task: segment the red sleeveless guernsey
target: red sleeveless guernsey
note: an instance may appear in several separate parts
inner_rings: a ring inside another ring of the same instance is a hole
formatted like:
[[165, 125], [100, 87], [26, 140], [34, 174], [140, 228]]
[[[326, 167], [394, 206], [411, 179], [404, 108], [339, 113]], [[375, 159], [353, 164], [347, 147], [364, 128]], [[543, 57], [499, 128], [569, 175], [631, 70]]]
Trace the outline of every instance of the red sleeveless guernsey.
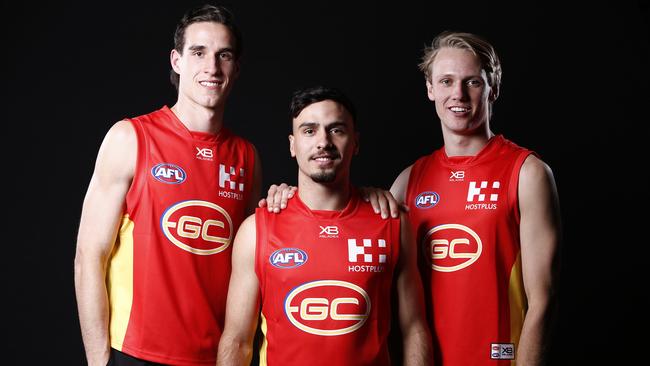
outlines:
[[256, 273], [259, 279], [262, 303], [261, 316], [264, 338], [260, 351], [260, 365], [390, 365], [387, 345], [391, 316], [390, 301], [392, 277], [399, 253], [400, 231], [400, 219], [383, 219], [373, 211], [371, 206], [354, 194], [343, 211], [322, 211], [310, 210], [297, 195], [289, 201], [288, 207], [278, 214], [269, 214], [266, 209], [257, 209], [256, 214], [257, 244], [256, 249]]
[[436, 365], [510, 365], [515, 358], [521, 329], [527, 306], [522, 280], [519, 233], [518, 182], [521, 165], [531, 151], [521, 148], [499, 135], [492, 138], [478, 155], [466, 157], [448, 157], [443, 147], [430, 155], [421, 158], [412, 166], [406, 198], [410, 209], [409, 213], [419, 247], [419, 262], [424, 285], [428, 316], [433, 336]]
[[254, 155], [253, 145], [223, 128], [217, 135], [189, 131], [166, 106], [159, 110], [130, 120], [136, 131], [138, 144], [136, 169], [132, 184], [127, 194], [124, 215], [115, 246], [109, 262], [107, 280], [110, 303], [110, 337], [111, 347], [141, 359], [173, 365], [214, 365], [219, 341], [224, 326], [225, 304], [231, 268], [231, 242], [238, 227], [245, 216], [246, 203], [251, 193]]

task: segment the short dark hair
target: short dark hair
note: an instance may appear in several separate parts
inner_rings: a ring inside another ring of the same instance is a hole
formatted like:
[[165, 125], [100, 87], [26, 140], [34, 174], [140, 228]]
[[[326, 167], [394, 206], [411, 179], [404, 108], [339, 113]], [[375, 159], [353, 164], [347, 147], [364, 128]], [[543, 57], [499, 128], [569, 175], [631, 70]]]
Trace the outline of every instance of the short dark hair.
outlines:
[[341, 90], [334, 88], [323, 86], [317, 86], [300, 89], [295, 91], [292, 96], [289, 109], [289, 116], [291, 121], [298, 116], [304, 108], [312, 104], [326, 100], [331, 100], [343, 106], [350, 114], [356, 129], [356, 110], [352, 102]]
[[[213, 22], [222, 24], [228, 28], [235, 40], [235, 47], [234, 51], [236, 61], [240, 58], [243, 48], [241, 32], [235, 22], [233, 14], [226, 7], [208, 4], [204, 4], [190, 9], [185, 13], [177, 25], [174, 35], [174, 49], [181, 54], [182, 54], [185, 43], [185, 32], [188, 26], [194, 23], [203, 22]], [[170, 71], [170, 81], [178, 90], [179, 80], [179, 75], [173, 70]]]

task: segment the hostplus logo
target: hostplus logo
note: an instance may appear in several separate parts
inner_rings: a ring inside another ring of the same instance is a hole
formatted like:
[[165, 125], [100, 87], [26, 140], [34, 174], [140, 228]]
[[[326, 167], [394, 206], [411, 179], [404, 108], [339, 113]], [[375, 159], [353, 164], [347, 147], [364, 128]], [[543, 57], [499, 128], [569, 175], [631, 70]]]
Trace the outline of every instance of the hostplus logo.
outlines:
[[487, 182], [489, 181], [470, 181], [467, 196], [467, 203], [464, 210], [493, 210], [497, 209], [497, 203], [499, 195], [500, 183], [499, 181]]
[[356, 239], [348, 239], [348, 263], [348, 272], [383, 272], [388, 261], [388, 249], [386, 241], [383, 239], [379, 239], [375, 242], [370, 239], [362, 239], [360, 244]]
[[245, 169], [241, 168], [237, 169], [231, 165], [226, 171], [226, 166], [223, 164], [219, 164], [219, 187], [225, 189], [218, 192], [219, 196], [239, 200], [243, 200], [244, 196], [243, 194], [245, 186], [243, 182], [245, 175]]

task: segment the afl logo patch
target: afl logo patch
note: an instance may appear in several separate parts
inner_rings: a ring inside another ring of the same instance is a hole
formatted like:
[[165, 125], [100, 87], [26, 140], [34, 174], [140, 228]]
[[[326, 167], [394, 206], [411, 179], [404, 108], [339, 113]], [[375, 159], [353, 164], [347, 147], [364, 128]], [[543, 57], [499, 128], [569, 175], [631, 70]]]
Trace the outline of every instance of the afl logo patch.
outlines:
[[210, 255], [222, 252], [229, 247], [233, 237], [233, 222], [225, 209], [211, 202], [195, 200], [177, 202], [163, 213], [160, 224], [163, 233], [170, 242], [181, 249], [197, 255]]
[[151, 173], [154, 178], [159, 181], [164, 183], [171, 184], [180, 184], [184, 182], [187, 176], [185, 172], [181, 167], [174, 164], [168, 163], [161, 163], [156, 165], [151, 169]]
[[301, 266], [306, 263], [308, 257], [305, 251], [297, 248], [283, 248], [275, 251], [270, 255], [269, 260], [271, 264], [275, 267], [280, 268], [293, 268]]
[[427, 209], [435, 206], [440, 201], [440, 197], [438, 193], [434, 192], [422, 192], [416, 197], [415, 202], [416, 207], [422, 209]]

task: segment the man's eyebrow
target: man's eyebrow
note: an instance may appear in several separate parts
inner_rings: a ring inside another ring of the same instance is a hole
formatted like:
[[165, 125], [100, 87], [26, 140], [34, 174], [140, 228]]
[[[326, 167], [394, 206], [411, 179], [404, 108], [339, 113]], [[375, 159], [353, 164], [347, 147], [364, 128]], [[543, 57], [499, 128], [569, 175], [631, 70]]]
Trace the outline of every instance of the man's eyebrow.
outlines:
[[[207, 47], [203, 45], [192, 45], [187, 48], [191, 51], [204, 51]], [[217, 51], [218, 53], [229, 52], [234, 53], [234, 49], [230, 47], [226, 47], [222, 48]]]
[[206, 47], [202, 45], [192, 45], [188, 47], [189, 50], [194, 51], [200, 50], [204, 50]]
[[314, 127], [319, 125], [319, 123], [315, 122], [302, 122], [298, 127], [298, 128], [307, 127]]

